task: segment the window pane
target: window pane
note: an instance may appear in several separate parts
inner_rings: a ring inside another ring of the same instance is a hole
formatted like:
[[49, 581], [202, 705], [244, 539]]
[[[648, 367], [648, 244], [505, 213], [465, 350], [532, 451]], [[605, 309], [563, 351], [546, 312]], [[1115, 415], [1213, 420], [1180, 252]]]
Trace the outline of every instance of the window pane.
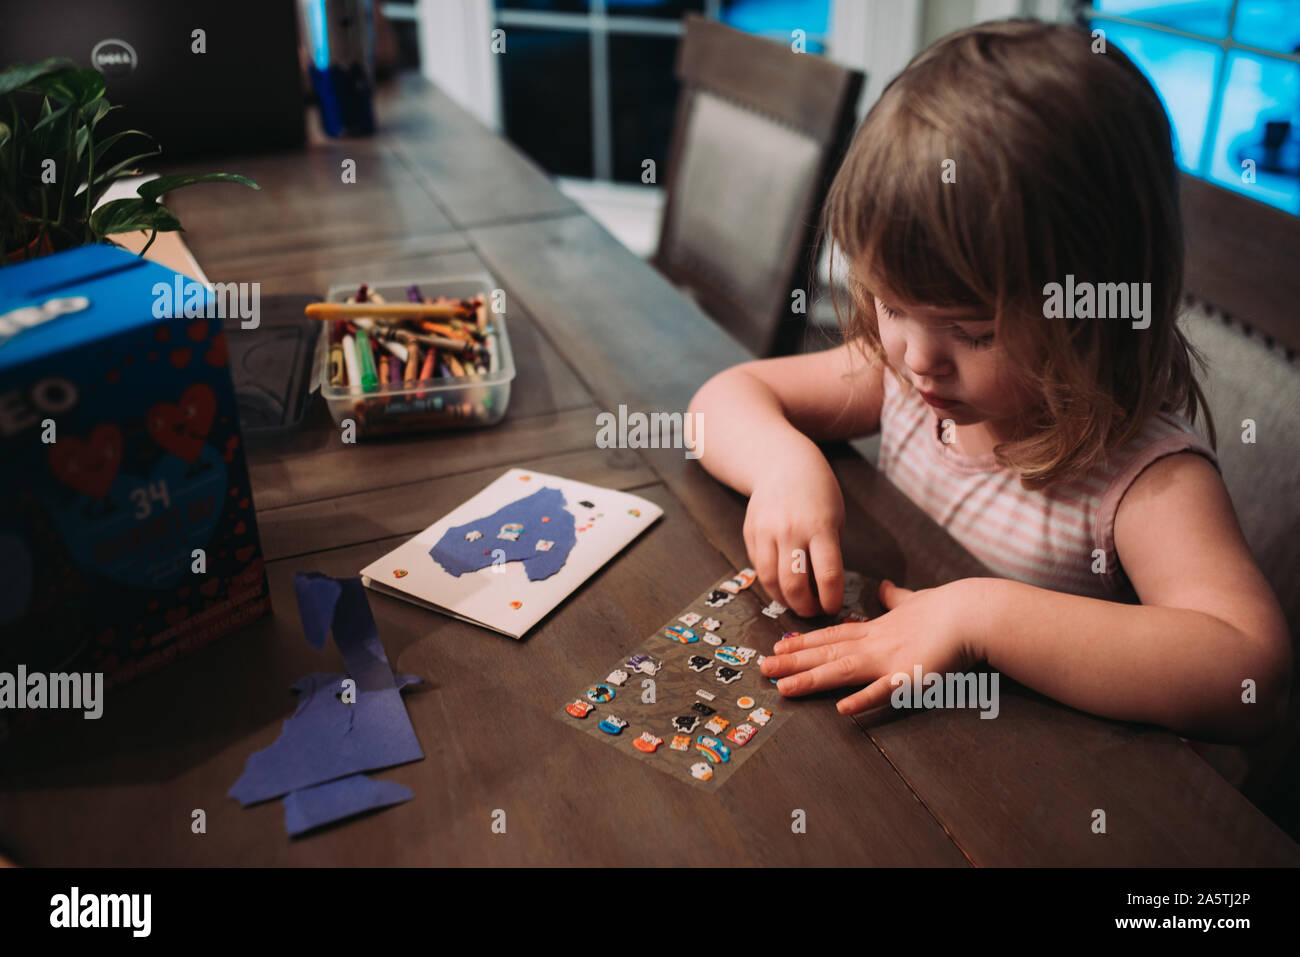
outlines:
[[[1300, 213], [1300, 64], [1234, 51], [1229, 57], [1227, 77], [1219, 126], [1209, 176], [1218, 183], [1294, 213]], [[1254, 161], [1254, 184], [1243, 179], [1246, 161]]]
[[1221, 39], [1227, 35], [1231, 0], [1194, 0], [1190, 2], [1171, 2], [1167, 0], [1093, 0], [1092, 6], [1098, 11], [1160, 24]]
[[495, 0], [496, 9], [535, 11], [540, 12], [587, 13], [589, 8], [589, 0]]
[[1174, 128], [1176, 157], [1183, 168], [1193, 173], [1199, 173], [1199, 159], [1205, 135], [1217, 66], [1222, 54], [1216, 46], [1152, 30], [1097, 19], [1092, 25], [1094, 29], [1104, 29], [1107, 42], [1119, 48], [1140, 67], [1161, 96]]
[[1300, 4], [1295, 0], [1239, 0], [1234, 29], [1234, 39], [1245, 44], [1289, 53], [1300, 52]]
[[617, 181], [641, 183], [642, 165], [646, 159], [654, 160], [657, 185], [663, 186], [679, 88], [673, 69], [678, 39], [670, 37], [652, 37], [611, 34], [609, 39], [610, 99], [613, 140], [613, 178]]
[[735, 28], [746, 32], [763, 35], [789, 43], [794, 29], [803, 30], [807, 41], [806, 52], [824, 53], [824, 44], [822, 40], [829, 31], [829, 0], [722, 0], [720, 16], [721, 21]]
[[508, 29], [507, 54], [499, 56], [503, 118], [507, 135], [550, 174], [583, 177], [593, 176], [590, 56], [589, 34], [585, 32], [534, 29], [515, 26]]
[[672, 19], [679, 19], [687, 12], [704, 13], [704, 0], [606, 0], [606, 10], [612, 16], [630, 16]]

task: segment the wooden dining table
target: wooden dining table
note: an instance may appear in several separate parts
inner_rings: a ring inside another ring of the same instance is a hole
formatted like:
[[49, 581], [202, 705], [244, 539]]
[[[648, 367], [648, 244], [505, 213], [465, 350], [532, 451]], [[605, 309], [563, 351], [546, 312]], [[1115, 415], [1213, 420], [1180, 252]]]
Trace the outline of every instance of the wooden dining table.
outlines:
[[[314, 132], [301, 152], [216, 159], [168, 169], [229, 170], [251, 176], [263, 189], [199, 186], [170, 196], [191, 250], [212, 281], [258, 282], [268, 302], [319, 299], [330, 284], [488, 272], [505, 292], [507, 322], [518, 369], [505, 419], [497, 426], [346, 443], [317, 395], [300, 427], [276, 440], [247, 440], [254, 499], [272, 601], [272, 614], [110, 694], [99, 722], [53, 720], [22, 729], [0, 751], [0, 853], [30, 865], [931, 865], [1300, 865], [1300, 848], [1174, 733], [1081, 714], [1004, 679], [996, 721], [967, 708], [911, 711], [872, 721], [837, 714], [834, 694], [789, 700], [789, 717], [725, 786], [710, 793], [646, 767], [555, 720], [554, 713], [602, 667], [749, 561], [741, 534], [746, 503], [677, 449], [600, 448], [596, 416], [607, 410], [681, 412], [710, 375], [752, 357], [674, 287], [579, 208], [529, 158], [417, 76], [402, 76], [379, 92], [377, 135], [336, 141]], [[250, 754], [273, 743], [295, 704], [290, 685], [307, 672], [341, 670], [337, 649], [314, 650], [303, 638], [292, 583], [296, 571], [350, 576], [515, 466], [642, 495], [663, 508], [664, 516], [519, 642], [372, 591], [369, 600], [394, 671], [423, 679], [404, 696], [424, 759], [376, 773], [413, 790], [413, 800], [290, 840], [278, 800], [246, 808], [227, 796]], [[988, 572], [847, 444], [824, 447], [844, 493], [846, 568], [918, 589]], [[355, 183], [340, 175], [354, 161]]]

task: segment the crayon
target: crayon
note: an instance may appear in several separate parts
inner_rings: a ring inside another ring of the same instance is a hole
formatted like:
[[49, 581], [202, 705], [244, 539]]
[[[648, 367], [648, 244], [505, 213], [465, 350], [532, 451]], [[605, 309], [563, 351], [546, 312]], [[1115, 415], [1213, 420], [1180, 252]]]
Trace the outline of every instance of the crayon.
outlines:
[[465, 375], [465, 369], [455, 356], [449, 354], [446, 358], [453, 375], [459, 377]]
[[352, 303], [324, 302], [309, 303], [304, 310], [304, 315], [309, 318], [329, 321], [359, 316], [413, 319], [426, 318], [452, 318], [474, 320], [475, 314], [473, 310], [466, 310], [459, 305], [406, 303], [388, 304], [381, 302], [378, 294], [373, 294], [367, 302]]
[[391, 355], [387, 357], [388, 375], [387, 382], [398, 384], [402, 383], [402, 376], [403, 364], [397, 356]]
[[361, 384], [361, 376], [360, 367], [357, 356], [358, 355], [355, 340], [351, 333], [343, 336], [342, 345], [342, 352], [345, 371], [346, 385], [355, 386]]
[[416, 303], [421, 303], [423, 300], [417, 285], [413, 284], [407, 288], [407, 297], [409, 302]]
[[412, 382], [418, 378], [420, 365], [419, 345], [415, 343], [411, 343], [408, 349], [408, 357], [405, 365], [404, 376], [405, 381]]
[[489, 373], [496, 373], [499, 369], [499, 352], [497, 342], [497, 336], [494, 330], [488, 334], [487, 340], [487, 344], [489, 360]]
[[363, 303], [367, 302], [368, 284], [362, 283], [357, 292], [355, 298], [355, 302], [359, 303]]
[[356, 334], [357, 354], [357, 359], [360, 371], [360, 383], [364, 391], [371, 392], [377, 389], [379, 381], [375, 361], [369, 336], [364, 329], [358, 329]]
[[340, 342], [335, 342], [330, 345], [330, 369], [329, 382], [332, 387], [340, 387], [343, 383], [344, 369], [343, 348]]
[[404, 363], [406, 362], [408, 354], [408, 347], [402, 343], [381, 338], [378, 343], [384, 347], [387, 351]]
[[486, 334], [487, 324], [487, 309], [485, 299], [480, 296], [477, 300], [476, 311], [476, 316], [478, 331], [480, 335]]

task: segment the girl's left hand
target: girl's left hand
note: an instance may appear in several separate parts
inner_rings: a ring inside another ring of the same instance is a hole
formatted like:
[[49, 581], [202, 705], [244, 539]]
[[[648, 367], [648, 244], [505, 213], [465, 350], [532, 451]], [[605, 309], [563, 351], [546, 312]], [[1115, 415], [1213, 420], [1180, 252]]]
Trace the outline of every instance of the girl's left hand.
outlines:
[[849, 622], [780, 640], [760, 667], [764, 677], [781, 678], [776, 687], [784, 696], [799, 696], [834, 687], [861, 683], [867, 686], [836, 703], [841, 714], [858, 714], [887, 704], [892, 690], [891, 677], [901, 672], [912, 678], [914, 666], [920, 665], [923, 673], [967, 673], [984, 657], [980, 648], [978, 579], [964, 579], [926, 590], [912, 591], [882, 580], [878, 595], [888, 613], [868, 622]]

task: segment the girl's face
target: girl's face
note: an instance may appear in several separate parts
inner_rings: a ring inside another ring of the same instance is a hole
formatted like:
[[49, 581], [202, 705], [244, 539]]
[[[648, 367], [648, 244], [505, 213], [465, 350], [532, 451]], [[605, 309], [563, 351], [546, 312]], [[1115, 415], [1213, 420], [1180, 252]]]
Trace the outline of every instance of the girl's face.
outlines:
[[1026, 404], [1026, 398], [1013, 381], [1004, 353], [993, 339], [993, 317], [961, 310], [892, 305], [875, 296], [879, 332], [886, 357], [892, 368], [908, 380], [940, 419], [951, 419], [958, 426], [987, 422], [993, 425], [1010, 423]]

